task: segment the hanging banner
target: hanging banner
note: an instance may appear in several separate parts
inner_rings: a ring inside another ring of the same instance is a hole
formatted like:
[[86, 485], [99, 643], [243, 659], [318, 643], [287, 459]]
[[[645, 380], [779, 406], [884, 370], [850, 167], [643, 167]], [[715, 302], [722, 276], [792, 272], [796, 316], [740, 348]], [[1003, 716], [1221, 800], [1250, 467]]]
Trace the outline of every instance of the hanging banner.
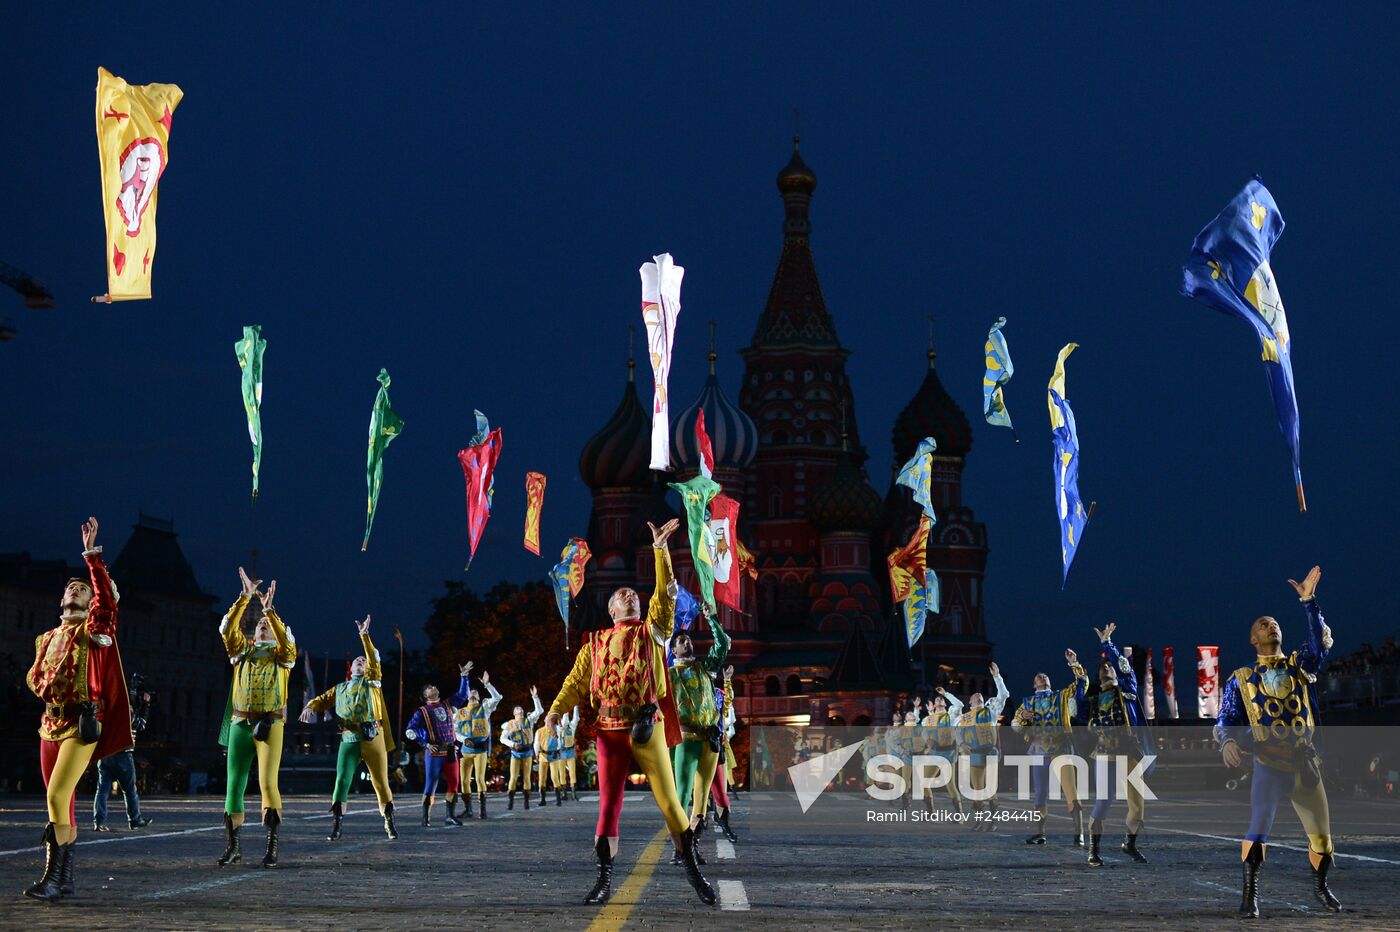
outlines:
[[524, 548], [538, 557], [540, 554], [540, 522], [547, 479], [544, 474], [534, 471], [526, 473], [527, 506], [524, 535]]
[[654, 382], [650, 469], [667, 471], [670, 467], [670, 425], [667, 387], [675, 333], [680, 307], [680, 294], [684, 268], [674, 264], [670, 254], [662, 254], [639, 268], [642, 290], [641, 303]]
[[1144, 710], [1148, 720], [1155, 720], [1156, 716], [1155, 703], [1155, 688], [1152, 662], [1153, 658], [1153, 651], [1149, 646], [1146, 650], [1145, 667], [1145, 674], [1143, 681], [1145, 685], [1144, 696]]
[[1163, 664], [1164, 692], [1167, 708], [1167, 716], [1173, 719], [1179, 718], [1179, 714], [1174, 683], [1174, 647], [1165, 647], [1163, 651]]
[[263, 387], [263, 356], [268, 342], [260, 336], [261, 326], [254, 325], [243, 327], [243, 338], [235, 344], [235, 351], [241, 374], [241, 385], [248, 430], [253, 449], [252, 460], [252, 497], [255, 501], [259, 492], [259, 479], [261, 456], [263, 446], [260, 415]]
[[156, 216], [158, 184], [168, 163], [168, 147], [173, 113], [183, 97], [182, 89], [172, 84], [129, 85], [126, 81], [99, 67], [96, 97], [96, 129], [99, 145], [103, 207], [106, 227], [106, 257], [109, 286], [107, 294], [92, 299], [100, 303], [151, 298], [152, 265], [156, 249]]
[[1198, 677], [1198, 714], [1200, 718], [1216, 719], [1219, 714], [1220, 675], [1219, 668], [1219, 646], [1197, 646]]
[[386, 370], [382, 368], [377, 378], [380, 387], [373, 406], [369, 430], [367, 460], [367, 513], [362, 552], [366, 550], [378, 504], [384, 471], [384, 456], [388, 446], [402, 431], [405, 425], [392, 409], [388, 392], [392, 380]]

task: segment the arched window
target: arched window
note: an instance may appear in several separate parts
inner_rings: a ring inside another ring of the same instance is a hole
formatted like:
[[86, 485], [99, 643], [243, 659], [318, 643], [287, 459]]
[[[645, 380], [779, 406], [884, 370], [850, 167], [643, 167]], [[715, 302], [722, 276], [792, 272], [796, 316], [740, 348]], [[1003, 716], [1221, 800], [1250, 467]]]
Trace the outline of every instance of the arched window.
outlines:
[[786, 694], [791, 696], [804, 694], [802, 682], [799, 676], [794, 674], [788, 677], [786, 683]]
[[769, 517], [779, 517], [782, 513], [782, 491], [778, 487], [771, 490], [769, 498]]
[[770, 697], [776, 697], [781, 695], [780, 683], [777, 677], [769, 675], [765, 680], [764, 689], [765, 696]]

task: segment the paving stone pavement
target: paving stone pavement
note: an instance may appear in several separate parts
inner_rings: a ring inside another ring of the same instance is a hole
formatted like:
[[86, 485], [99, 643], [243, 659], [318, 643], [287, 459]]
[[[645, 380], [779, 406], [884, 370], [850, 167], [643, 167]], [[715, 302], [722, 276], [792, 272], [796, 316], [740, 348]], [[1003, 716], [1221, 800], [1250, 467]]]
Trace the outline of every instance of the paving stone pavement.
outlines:
[[[1025, 823], [1011, 823], [994, 832], [891, 833], [876, 825], [864, 834], [750, 833], [749, 808], [764, 801], [747, 794], [736, 797], [734, 824], [742, 839], [735, 845], [705, 835], [706, 874], [722, 895], [719, 907], [702, 906], [674, 866], [649, 793], [629, 793], [623, 814], [623, 845], [610, 906], [602, 910], [578, 904], [595, 877], [590, 849], [597, 797], [585, 792], [581, 801], [507, 813], [503, 800], [490, 799], [490, 819], [444, 828], [440, 802], [431, 829], [420, 828], [417, 797], [400, 798], [400, 839], [385, 840], [371, 797], [354, 798], [341, 841], [327, 842], [327, 799], [286, 796], [280, 867], [261, 870], [262, 832], [254, 823], [244, 828], [244, 864], [219, 869], [214, 862], [224, 845], [218, 799], [154, 796], [142, 804], [156, 822], [146, 830], [97, 835], [82, 825], [76, 865], [78, 896], [55, 905], [28, 901], [18, 894], [42, 872], [42, 856], [35, 844], [44, 819], [39, 797], [0, 797], [0, 927], [33, 929], [420, 928], [678, 929], [989, 928], [1213, 929], [1234, 925], [1239, 883], [1238, 843], [1227, 838], [1232, 828], [1204, 818], [1176, 820], [1177, 829], [1145, 830], [1141, 842], [1151, 864], [1135, 866], [1116, 850], [1120, 835], [1105, 834], [1104, 868], [1088, 869], [1083, 852], [1067, 844], [1063, 819], [1051, 820], [1049, 846], [1027, 847]], [[1271, 928], [1400, 929], [1400, 845], [1395, 837], [1367, 836], [1359, 825], [1338, 837], [1340, 857], [1332, 887], [1348, 909], [1341, 917], [1323, 913], [1313, 900], [1305, 855], [1279, 847], [1272, 850], [1263, 874], [1263, 907]], [[1276, 842], [1301, 844], [1296, 825], [1281, 825]], [[1172, 822], [1164, 812], [1151, 825]]]

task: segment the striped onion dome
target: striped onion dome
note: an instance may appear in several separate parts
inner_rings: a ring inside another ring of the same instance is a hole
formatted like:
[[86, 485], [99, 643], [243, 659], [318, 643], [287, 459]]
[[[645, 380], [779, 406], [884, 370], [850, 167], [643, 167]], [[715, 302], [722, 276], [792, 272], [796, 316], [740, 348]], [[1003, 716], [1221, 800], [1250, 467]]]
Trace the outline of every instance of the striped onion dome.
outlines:
[[605, 426], [584, 446], [579, 463], [580, 475], [590, 488], [623, 487], [650, 487], [650, 420], [638, 397], [635, 384], [635, 362], [629, 358], [627, 382], [621, 402]]
[[716, 373], [717, 356], [712, 347], [709, 356], [709, 375], [697, 400], [672, 419], [672, 465], [679, 469], [699, 468], [699, 457], [695, 435], [696, 413], [703, 409], [706, 431], [711, 441], [716, 468], [746, 469], [754, 461], [758, 448], [758, 434], [755, 424], [747, 414], [729, 400], [719, 385]]

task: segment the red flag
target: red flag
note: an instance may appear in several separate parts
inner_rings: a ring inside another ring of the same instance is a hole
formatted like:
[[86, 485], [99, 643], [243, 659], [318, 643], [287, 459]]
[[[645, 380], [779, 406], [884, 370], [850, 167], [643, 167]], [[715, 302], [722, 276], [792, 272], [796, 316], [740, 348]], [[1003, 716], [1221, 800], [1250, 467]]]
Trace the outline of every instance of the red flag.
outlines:
[[699, 469], [701, 474], [707, 478], [713, 478], [714, 458], [712, 444], [705, 427], [704, 411], [702, 407], [697, 410], [697, 417], [695, 425], [696, 442], [700, 460]]
[[1156, 720], [1154, 679], [1152, 665], [1152, 648], [1148, 647], [1146, 651], [1146, 660], [1144, 678], [1145, 687], [1143, 696], [1145, 713], [1149, 720]]
[[1197, 646], [1198, 664], [1198, 717], [1214, 719], [1219, 716], [1219, 702], [1220, 680], [1218, 646]]
[[540, 521], [546, 484], [546, 476], [538, 472], [528, 472], [526, 476], [527, 509], [524, 536], [524, 547], [536, 556], [540, 556]]
[[493, 482], [493, 472], [502, 449], [503, 439], [501, 428], [487, 431], [486, 418], [477, 411], [479, 429], [472, 445], [459, 451], [458, 458], [463, 470], [466, 484], [466, 502], [470, 549], [467, 568], [474, 556], [489, 516], [492, 504]]
[[[715, 582], [714, 591], [716, 601], [729, 606], [736, 611], [742, 611], [741, 600], [741, 586], [742, 572], [739, 565], [737, 541], [737, 529], [740, 503], [721, 492], [711, 501], [709, 523], [715, 542], [715, 551], [712, 561]], [[697, 421], [697, 434], [701, 431], [702, 421]]]
[[1165, 647], [1163, 651], [1163, 662], [1164, 690], [1167, 706], [1167, 713], [1170, 718], [1175, 719], [1179, 717], [1174, 680], [1174, 647]]

